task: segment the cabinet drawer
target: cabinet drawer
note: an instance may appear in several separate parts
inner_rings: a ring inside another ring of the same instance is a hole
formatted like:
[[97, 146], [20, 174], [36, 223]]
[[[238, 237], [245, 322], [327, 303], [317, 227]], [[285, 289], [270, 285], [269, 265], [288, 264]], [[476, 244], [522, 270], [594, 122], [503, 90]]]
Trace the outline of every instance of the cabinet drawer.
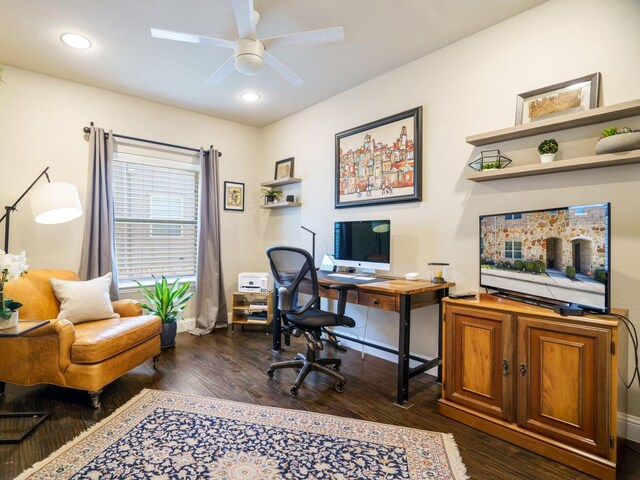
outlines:
[[359, 300], [359, 304], [362, 305], [374, 308], [377, 308], [389, 311], [396, 311], [396, 297], [392, 295], [388, 295], [376, 293], [370, 293], [360, 292]]

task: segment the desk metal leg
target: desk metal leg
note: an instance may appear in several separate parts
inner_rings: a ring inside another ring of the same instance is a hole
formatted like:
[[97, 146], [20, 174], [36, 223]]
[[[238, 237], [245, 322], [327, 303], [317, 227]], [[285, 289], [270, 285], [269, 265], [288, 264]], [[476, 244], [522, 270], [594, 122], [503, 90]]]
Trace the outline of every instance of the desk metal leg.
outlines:
[[277, 289], [274, 289], [274, 310], [273, 327], [272, 350], [278, 352], [281, 350], [281, 338], [282, 334], [281, 317], [281, 313], [278, 307], [279, 304], [278, 299], [278, 294]]
[[409, 375], [410, 333], [411, 297], [408, 295], [400, 295], [399, 328], [399, 335], [397, 387], [397, 397], [396, 404], [402, 405], [409, 399]]
[[[438, 332], [438, 348], [437, 357], [442, 360], [442, 351], [443, 335], [442, 331], [443, 325], [443, 309], [442, 298], [449, 296], [449, 288], [444, 289], [439, 291], [439, 300], [438, 307], [439, 305]], [[442, 362], [440, 362], [437, 368], [437, 382], [442, 384]]]

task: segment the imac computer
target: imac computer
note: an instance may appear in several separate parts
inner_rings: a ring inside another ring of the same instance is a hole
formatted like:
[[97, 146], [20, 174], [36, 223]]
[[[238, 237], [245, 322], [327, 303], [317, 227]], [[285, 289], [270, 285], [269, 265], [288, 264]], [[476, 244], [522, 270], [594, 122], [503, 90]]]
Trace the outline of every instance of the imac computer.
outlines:
[[334, 265], [345, 267], [354, 267], [363, 273], [375, 273], [375, 270], [390, 270], [390, 220], [371, 220], [369, 221], [342, 221], [334, 223]]

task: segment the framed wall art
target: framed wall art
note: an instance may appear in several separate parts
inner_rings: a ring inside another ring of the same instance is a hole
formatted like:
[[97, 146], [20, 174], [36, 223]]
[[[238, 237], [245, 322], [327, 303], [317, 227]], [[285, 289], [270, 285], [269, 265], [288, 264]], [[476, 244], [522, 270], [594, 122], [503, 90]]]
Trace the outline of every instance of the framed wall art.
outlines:
[[515, 125], [525, 124], [575, 112], [592, 109], [598, 107], [600, 72], [586, 76], [538, 89], [518, 95], [517, 100]]
[[294, 157], [293, 157], [279, 161], [277, 161], [275, 167], [274, 180], [279, 180], [288, 178], [293, 176], [294, 161]]
[[422, 171], [422, 106], [335, 134], [335, 207], [340, 208], [402, 202], [421, 201]]
[[224, 210], [244, 211], [244, 183], [224, 181]]

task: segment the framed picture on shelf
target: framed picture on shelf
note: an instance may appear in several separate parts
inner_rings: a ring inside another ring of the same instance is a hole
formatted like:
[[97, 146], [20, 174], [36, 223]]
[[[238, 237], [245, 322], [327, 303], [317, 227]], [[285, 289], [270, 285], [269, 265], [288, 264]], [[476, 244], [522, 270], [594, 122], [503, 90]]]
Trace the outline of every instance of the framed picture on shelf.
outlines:
[[592, 109], [598, 106], [600, 72], [524, 93], [517, 96], [516, 116], [515, 125], [525, 124], [571, 113]]
[[422, 169], [422, 106], [335, 134], [335, 207], [339, 208], [392, 203], [421, 201]]
[[274, 180], [286, 179], [293, 176], [294, 168], [294, 157], [293, 157], [279, 161], [277, 161], [275, 165], [275, 169]]
[[224, 210], [244, 211], [244, 183], [224, 181]]

